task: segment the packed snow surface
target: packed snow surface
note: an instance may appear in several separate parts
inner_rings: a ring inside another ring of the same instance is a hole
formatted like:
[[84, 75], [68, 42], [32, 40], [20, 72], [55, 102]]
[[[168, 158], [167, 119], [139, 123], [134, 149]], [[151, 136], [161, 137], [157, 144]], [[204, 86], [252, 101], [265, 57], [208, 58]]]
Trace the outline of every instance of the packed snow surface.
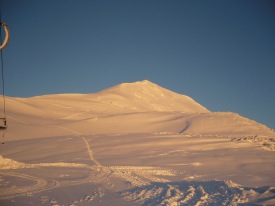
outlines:
[[28, 98], [18, 98], [8, 97], [6, 102], [8, 127], [0, 152], [0, 205], [190, 205], [241, 205], [246, 204], [275, 205], [275, 172], [274, 145], [275, 135], [274, 131], [261, 124], [232, 112], [211, 112], [191, 98], [165, 89], [147, 80], [138, 82], [121, 84], [97, 93], [89, 94], [65, 94], [47, 95]]

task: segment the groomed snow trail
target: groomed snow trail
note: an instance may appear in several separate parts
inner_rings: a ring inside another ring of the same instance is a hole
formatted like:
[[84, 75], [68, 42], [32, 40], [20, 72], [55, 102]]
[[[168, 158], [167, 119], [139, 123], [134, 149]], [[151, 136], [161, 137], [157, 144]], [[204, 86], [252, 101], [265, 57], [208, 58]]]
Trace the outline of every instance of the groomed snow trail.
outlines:
[[90, 160], [94, 162], [97, 166], [102, 167], [103, 165], [94, 158], [93, 151], [90, 146], [89, 143], [85, 137], [81, 136], [81, 137], [85, 143], [89, 154]]
[[[89, 143], [82, 133], [78, 132], [62, 126], [47, 124], [36, 124], [41, 126], [53, 127], [61, 129], [68, 131], [72, 133], [77, 137], [81, 137], [81, 138], [84, 142], [86, 146], [88, 154], [89, 154], [89, 159], [97, 165], [97, 166], [102, 167], [104, 166], [94, 158], [93, 151], [90, 146]], [[28, 122], [9, 116], [8, 117], [16, 121], [21, 122], [25, 124], [35, 124], [35, 123]]]
[[71, 132], [77, 137], [81, 137], [81, 138], [84, 142], [86, 146], [88, 154], [89, 154], [89, 159], [97, 165], [97, 166], [102, 167], [104, 166], [94, 158], [96, 157], [94, 157], [92, 148], [91, 148], [89, 143], [82, 133], [69, 129], [65, 127], [53, 125], [47, 125], [50, 126], [57, 127]]

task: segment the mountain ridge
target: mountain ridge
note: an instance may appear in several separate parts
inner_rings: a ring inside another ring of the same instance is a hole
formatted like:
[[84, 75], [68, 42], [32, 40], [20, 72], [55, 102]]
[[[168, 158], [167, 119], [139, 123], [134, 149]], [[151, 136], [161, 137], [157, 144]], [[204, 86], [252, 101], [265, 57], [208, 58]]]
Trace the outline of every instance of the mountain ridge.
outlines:
[[266, 126], [241, 116], [235, 113], [217, 112], [211, 112], [191, 98], [185, 95], [179, 94], [164, 88], [147, 80], [131, 83], [123, 83], [106, 89], [96, 93], [84, 94], [66, 94], [46, 95], [27, 98], [7, 98], [7, 116], [9, 129], [7, 135], [10, 139], [17, 138], [34, 138], [46, 136], [62, 136], [71, 135], [73, 130], [81, 134], [85, 135], [108, 134], [142, 133], [173, 134], [200, 135], [225, 136], [252, 136], [275, 137], [275, 132]]

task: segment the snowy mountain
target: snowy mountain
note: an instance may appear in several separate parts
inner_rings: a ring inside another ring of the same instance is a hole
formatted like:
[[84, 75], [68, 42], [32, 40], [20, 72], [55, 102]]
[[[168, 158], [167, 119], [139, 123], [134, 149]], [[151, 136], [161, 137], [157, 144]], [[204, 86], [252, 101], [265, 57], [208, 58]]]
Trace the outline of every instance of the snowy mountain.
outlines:
[[275, 133], [270, 129], [263, 125], [234, 113], [216, 112], [211, 112], [188, 96], [175, 93], [159, 86], [147, 80], [137, 82], [120, 84], [97, 93], [85, 94], [60, 94], [39, 96], [28, 98], [7, 98], [7, 108], [9, 132], [7, 134], [7, 140], [18, 139], [68, 135], [70, 131], [61, 128], [70, 128], [86, 135], [93, 134], [99, 134], [114, 133], [118, 134], [131, 133], [164, 133], [194, 135], [231, 136], [270, 136], [274, 137]]
[[[68, 131], [60, 128], [65, 127], [72, 128], [82, 133], [89, 134], [122, 133], [178, 133], [192, 135], [246, 136], [245, 135], [275, 136], [274, 132], [265, 126], [245, 118], [233, 113], [211, 112], [188, 96], [175, 93], [159, 86], [149, 81], [145, 80], [144, 81], [131, 83], [124, 83], [97, 93], [87, 94], [62, 94], [38, 96], [29, 98], [7, 98], [7, 108], [9, 131], [6, 137], [15, 138], [26, 138], [62, 135], [67, 135]], [[50, 131], [49, 126], [53, 126]]]
[[274, 145], [275, 135], [272, 130], [263, 125], [234, 113], [226, 112], [211, 112], [188, 96], [175, 93], [146, 80], [145, 81], [121, 84], [97, 93], [87, 94], [62, 94], [38, 96], [29, 98], [16, 98], [10, 97], [6, 99], [8, 127], [0, 152], [0, 205], [126, 205], [226, 205], [275, 205]]

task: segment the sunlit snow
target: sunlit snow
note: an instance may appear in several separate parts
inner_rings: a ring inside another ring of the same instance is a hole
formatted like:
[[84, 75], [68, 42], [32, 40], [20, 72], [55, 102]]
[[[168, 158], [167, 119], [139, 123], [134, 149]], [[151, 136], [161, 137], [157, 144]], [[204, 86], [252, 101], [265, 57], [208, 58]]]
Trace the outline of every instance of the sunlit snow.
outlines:
[[10, 97], [6, 98], [8, 127], [0, 152], [0, 205], [204, 205], [275, 204], [275, 178], [274, 145], [275, 135], [274, 131], [261, 124], [232, 112], [211, 112], [191, 98], [165, 89], [147, 80], [138, 82], [121, 84], [97, 93], [87, 94], [65, 94], [47, 95], [28, 98], [16, 98]]

